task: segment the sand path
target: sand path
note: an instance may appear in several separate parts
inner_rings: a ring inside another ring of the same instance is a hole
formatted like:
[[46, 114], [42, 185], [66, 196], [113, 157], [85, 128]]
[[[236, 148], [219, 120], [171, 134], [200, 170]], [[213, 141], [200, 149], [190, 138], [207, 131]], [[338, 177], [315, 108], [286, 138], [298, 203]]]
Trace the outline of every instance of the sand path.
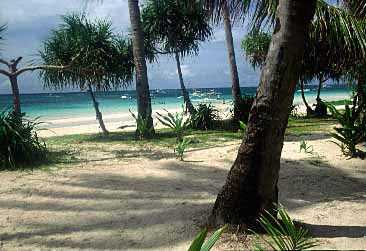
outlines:
[[[36, 170], [32, 173], [18, 172], [2, 172], [0, 178], [0, 250], [132, 250], [187, 250], [188, 245], [206, 219], [218, 192], [235, 157], [239, 142], [235, 141], [219, 147], [203, 149], [192, 149], [187, 154], [186, 162], [180, 162], [174, 158], [171, 149], [139, 148], [123, 145], [93, 144], [89, 143], [88, 147], [100, 150], [81, 151], [76, 159], [65, 168], [48, 172]], [[295, 220], [303, 222], [320, 241], [322, 249], [366, 249], [366, 161], [357, 159], [347, 160], [342, 156], [337, 146], [323, 139], [308, 141], [314, 148], [314, 154], [299, 153], [299, 142], [288, 139], [284, 147], [280, 183], [280, 202], [288, 209], [290, 214]], [[215, 250], [242, 250], [248, 244], [242, 237], [226, 233]]]

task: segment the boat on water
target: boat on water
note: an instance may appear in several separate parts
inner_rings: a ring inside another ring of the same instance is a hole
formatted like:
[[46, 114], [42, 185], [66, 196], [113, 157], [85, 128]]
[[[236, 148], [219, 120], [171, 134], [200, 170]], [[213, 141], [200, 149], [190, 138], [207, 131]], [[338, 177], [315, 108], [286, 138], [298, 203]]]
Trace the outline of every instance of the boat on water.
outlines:
[[131, 99], [131, 97], [126, 95], [122, 95], [120, 98], [124, 100], [129, 99]]
[[206, 95], [200, 91], [196, 90], [195, 89], [191, 95], [194, 97], [202, 97]]

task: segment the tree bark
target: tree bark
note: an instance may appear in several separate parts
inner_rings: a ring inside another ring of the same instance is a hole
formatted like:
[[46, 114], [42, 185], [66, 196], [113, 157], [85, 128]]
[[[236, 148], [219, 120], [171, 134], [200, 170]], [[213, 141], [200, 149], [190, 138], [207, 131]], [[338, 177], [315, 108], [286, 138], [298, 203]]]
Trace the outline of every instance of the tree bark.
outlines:
[[179, 77], [180, 85], [182, 92], [186, 108], [191, 115], [195, 114], [196, 112], [196, 110], [193, 105], [190, 99], [188, 91], [187, 91], [184, 83], [183, 76], [181, 71], [181, 67], [180, 62], [179, 55], [176, 51], [175, 56], [177, 67], [178, 75]]
[[101, 129], [104, 135], [108, 135], [109, 133], [109, 132], [106, 128], [103, 120], [102, 113], [101, 113], [99, 108], [99, 104], [96, 99], [94, 94], [93, 91], [92, 87], [90, 83], [88, 83], [88, 90], [90, 94], [93, 104], [96, 114], [96, 118], [98, 121]]
[[234, 45], [233, 41], [232, 30], [230, 15], [229, 11], [226, 0], [223, 4], [223, 15], [225, 35], [228, 54], [228, 61], [230, 70], [230, 74], [232, 86], [232, 94], [234, 110], [234, 119], [236, 119], [237, 120], [239, 116], [238, 112], [238, 108], [241, 97], [241, 93], [239, 79], [236, 62], [235, 55]]
[[136, 88], [137, 102], [138, 114], [143, 118], [147, 119], [148, 123], [148, 128], [152, 128], [151, 132], [146, 132], [146, 134], [154, 133], [153, 126], [151, 99], [150, 95], [145, 56], [144, 41], [144, 37], [141, 25], [140, 10], [138, 4], [138, 0], [128, 0], [128, 3], [130, 18], [132, 34], [132, 40], [134, 60], [136, 75]]
[[302, 80], [300, 80], [301, 91], [302, 99], [306, 107], [307, 114], [308, 116], [313, 114], [314, 112], [313, 110], [309, 105], [306, 100], [304, 90], [304, 81]]
[[290, 107], [293, 101], [294, 93], [300, 74], [301, 60], [303, 56], [306, 38], [308, 34], [308, 27], [315, 11], [315, 0], [280, 0], [276, 15], [275, 27], [265, 66], [262, 71], [260, 82], [248, 122], [247, 132], [239, 149], [237, 157], [229, 173], [225, 184], [218, 195], [209, 220], [210, 225], [217, 226], [225, 223], [240, 224], [252, 224], [258, 216], [266, 210], [275, 214], [274, 203], [278, 202], [278, 190], [277, 185], [280, 167], [280, 160], [283, 144], [285, 131], [287, 126]]
[[20, 117], [22, 113], [21, 110], [21, 103], [19, 89], [18, 85], [17, 76], [15, 75], [11, 75], [9, 78], [11, 85], [13, 100], [13, 110], [16, 115], [16, 116]]
[[360, 104], [364, 104], [365, 106], [366, 101], [365, 84], [365, 79], [361, 77], [358, 78], [357, 89], [357, 93], [359, 100]]

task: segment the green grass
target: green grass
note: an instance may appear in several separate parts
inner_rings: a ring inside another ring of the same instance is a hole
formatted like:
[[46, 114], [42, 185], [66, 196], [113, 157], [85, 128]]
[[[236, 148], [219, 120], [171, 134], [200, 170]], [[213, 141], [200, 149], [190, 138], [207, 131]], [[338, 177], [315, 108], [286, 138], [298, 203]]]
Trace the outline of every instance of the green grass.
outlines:
[[333, 126], [337, 124], [336, 120], [330, 117], [328, 118], [291, 118], [289, 121], [288, 126], [286, 132], [286, 136], [297, 136], [297, 137], [309, 135], [319, 133], [317, 134], [323, 133], [327, 133], [331, 131]]
[[[84, 154], [103, 153], [112, 154], [117, 158], [122, 159], [129, 157], [149, 156], [155, 152], [172, 154], [168, 156], [174, 156], [173, 152], [176, 142], [176, 137], [172, 130], [167, 128], [156, 130], [156, 134], [153, 139], [141, 141], [135, 140], [134, 132], [113, 132], [108, 135], [98, 134], [81, 134], [46, 138], [45, 140], [51, 152], [50, 161], [44, 168], [56, 169], [75, 166], [75, 164], [91, 161]], [[201, 130], [186, 130], [185, 138], [190, 139], [192, 143], [188, 145], [188, 150], [194, 148], [201, 148], [218, 147], [231, 143], [239, 144], [242, 137], [242, 133], [233, 131], [217, 130], [199, 131]], [[331, 118], [290, 118], [286, 132], [286, 136], [297, 137], [299, 138], [305, 135], [321, 135], [332, 130], [332, 126], [336, 124], [335, 120]]]
[[[176, 135], [169, 129], [158, 129], [154, 138], [149, 140], [141, 141], [135, 140], [134, 132], [113, 132], [108, 135], [96, 134], [80, 134], [56, 137], [51, 137], [46, 139], [46, 144], [53, 146], [77, 146], [86, 143], [121, 144], [125, 144], [137, 146], [142, 146], [149, 144], [164, 147], [173, 147], [176, 141]], [[337, 122], [331, 118], [293, 118], [289, 120], [288, 127], [286, 131], [286, 136], [299, 136], [308, 135], [316, 133], [328, 132]], [[194, 130], [187, 130], [184, 136], [192, 140], [192, 146], [197, 147], [203, 147], [219, 145], [235, 140], [239, 140], [242, 138], [241, 133], [237, 132], [220, 130], [210, 130], [206, 131]], [[90, 150], [96, 150], [91, 148], [90, 148]]]
[[348, 105], [352, 105], [352, 101], [350, 100], [340, 100], [336, 101], [333, 101], [327, 102], [335, 106], [346, 105], [346, 104]]

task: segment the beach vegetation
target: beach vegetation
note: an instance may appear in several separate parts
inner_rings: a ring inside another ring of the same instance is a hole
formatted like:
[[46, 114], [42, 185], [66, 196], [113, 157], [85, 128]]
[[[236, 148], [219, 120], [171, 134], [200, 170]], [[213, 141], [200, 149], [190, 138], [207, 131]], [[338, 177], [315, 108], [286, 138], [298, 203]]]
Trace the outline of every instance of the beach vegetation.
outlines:
[[177, 154], [177, 156], [179, 159], [179, 160], [183, 161], [184, 159], [184, 154], [188, 145], [191, 144], [191, 140], [186, 138], [183, 138], [181, 141], [177, 142], [175, 150]]
[[244, 135], [247, 129], [247, 125], [242, 121], [239, 121], [239, 131], [240, 131], [242, 135]]
[[39, 124], [38, 120], [30, 120], [24, 117], [24, 115], [20, 117], [13, 111], [4, 111], [0, 113], [0, 169], [11, 169], [20, 168], [28, 166], [33, 166], [42, 163], [47, 160], [47, 148], [45, 142], [39, 138], [36, 131]]
[[[288, 250], [304, 250], [311, 249], [320, 245], [318, 242], [309, 236], [309, 231], [302, 227], [297, 227], [286, 211], [282, 206], [277, 207], [278, 210], [279, 220], [266, 210], [257, 220], [264, 231], [265, 231], [269, 238], [259, 234], [252, 230], [251, 231], [257, 238], [254, 243], [256, 250], [264, 251], [269, 249], [277, 251]], [[262, 242], [261, 244], [259, 240]]]
[[207, 236], [207, 228], [202, 229], [200, 233], [195, 237], [190, 246], [188, 250], [189, 251], [210, 251], [215, 244], [219, 239], [220, 237], [227, 228], [226, 224], [225, 226], [224, 226], [217, 230], [211, 235], [205, 243], [205, 240]]
[[98, 20], [90, 21], [84, 15], [74, 14], [62, 16], [63, 23], [59, 25], [58, 29], [53, 31], [52, 35], [48, 40], [44, 42], [43, 48], [40, 54], [42, 59], [45, 64], [59, 64], [64, 65], [73, 60], [73, 65], [64, 71], [52, 71], [46, 70], [41, 72], [41, 76], [45, 83], [46, 88], [61, 90], [67, 87], [79, 88], [81, 90], [87, 90], [90, 94], [98, 122], [103, 133], [107, 134], [109, 133], [105, 126], [96, 96], [93, 91], [106, 91], [122, 87], [126, 87], [130, 85], [133, 79], [133, 75], [134, 65], [131, 59], [131, 45], [129, 40], [117, 34], [112, 34], [112, 25], [110, 21], [106, 20]]
[[171, 0], [149, 0], [144, 3], [141, 15], [143, 28], [145, 36], [148, 36], [148, 40], [153, 43], [156, 54], [174, 56], [177, 66], [177, 70], [181, 89], [187, 111], [192, 115], [196, 112], [185, 86], [181, 66], [181, 58], [190, 55], [197, 55], [199, 51], [199, 45], [210, 38], [212, 34], [212, 30], [209, 24], [209, 21], [205, 12], [204, 7], [201, 1], [193, 1], [185, 0], [181, 1]]
[[[236, 107], [234, 105], [231, 110], [233, 121], [236, 125], [237, 123], [237, 121], [235, 121], [235, 117], [234, 114], [238, 114], [236, 115], [240, 122], [241, 121], [242, 121], [247, 124], [249, 116], [255, 97], [253, 95], [249, 95], [245, 94], [243, 95], [242, 95]], [[237, 111], [234, 110], [237, 109]]]
[[141, 116], [141, 114], [139, 114], [136, 116], [130, 109], [129, 111], [134, 119], [135, 119], [136, 127], [135, 135], [135, 139], [137, 139], [141, 141], [150, 138], [152, 134], [152, 130], [154, 130], [154, 128], [153, 127], [149, 127], [148, 119], [145, 117]]
[[191, 126], [193, 129], [204, 130], [214, 129], [215, 127], [215, 121], [219, 120], [219, 113], [217, 109], [213, 106], [210, 104], [198, 104], [195, 114], [191, 116]]
[[189, 118], [190, 117], [185, 116], [185, 112], [176, 112], [175, 115], [174, 115], [165, 109], [164, 109], [167, 113], [167, 115], [163, 115], [157, 112], [157, 118], [161, 124], [168, 127], [172, 129], [176, 136], [176, 141], [178, 144], [183, 141], [184, 132], [187, 130], [191, 122]]
[[357, 145], [362, 143], [366, 141], [366, 117], [360, 116], [362, 111], [363, 106], [357, 104], [358, 97], [354, 96], [353, 106], [345, 105], [345, 110], [341, 112], [332, 105], [327, 102], [327, 107], [332, 115], [337, 121], [340, 125], [333, 128], [335, 132], [329, 134], [338, 141], [334, 142], [339, 145], [344, 155], [351, 157], [362, 157], [365, 153], [359, 149], [357, 149]]
[[313, 153], [313, 146], [309, 145], [304, 139], [301, 139], [300, 144], [300, 150], [299, 150], [300, 152], [303, 151], [306, 153], [310, 154]]

